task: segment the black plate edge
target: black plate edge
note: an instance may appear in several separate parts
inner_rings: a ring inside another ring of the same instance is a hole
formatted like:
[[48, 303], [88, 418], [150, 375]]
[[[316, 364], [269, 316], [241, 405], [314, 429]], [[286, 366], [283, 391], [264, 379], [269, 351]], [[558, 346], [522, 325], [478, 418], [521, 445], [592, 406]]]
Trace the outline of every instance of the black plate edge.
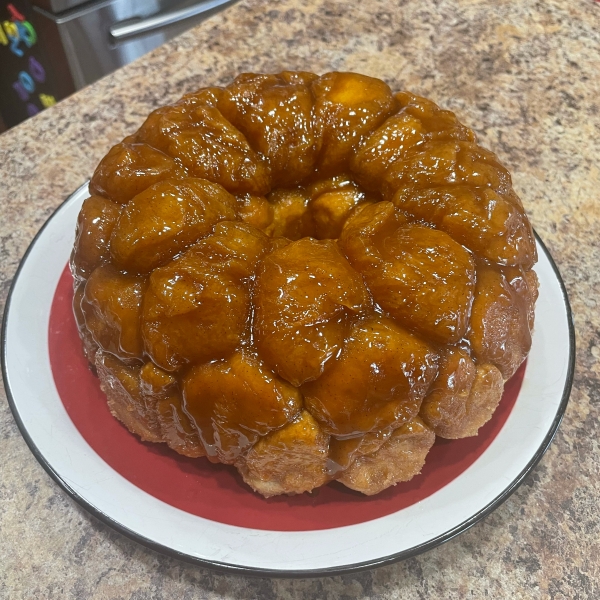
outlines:
[[62, 202], [51, 214], [31, 242], [21, 260], [11, 283], [4, 310], [1, 337], [1, 365], [4, 384], [9, 406], [18, 427], [26, 443], [34, 456], [51, 478], [74, 500], [97, 519], [134, 541], [152, 550], [188, 563], [211, 569], [224, 574], [269, 578], [308, 578], [327, 577], [363, 571], [392, 564], [418, 555], [434, 548], [452, 539], [470, 528], [487, 516], [513, 494], [527, 476], [539, 462], [549, 447], [563, 418], [569, 399], [574, 377], [576, 351], [575, 334], [572, 313], [565, 285], [557, 266], [546, 246], [534, 230], [535, 237], [549, 261], [559, 283], [566, 309], [569, 333], [569, 365], [560, 405], [554, 420], [544, 440], [528, 464], [506, 489], [490, 503], [467, 520], [448, 531], [427, 542], [395, 554], [378, 559], [336, 567], [310, 570], [275, 570], [245, 567], [227, 563], [196, 558], [159, 544], [125, 527], [89, 503], [75, 492], [54, 470], [41, 453], [27, 432], [16, 407], [8, 381], [6, 361], [6, 331], [13, 291], [24, 264], [38, 239], [51, 221], [69, 200], [90, 182], [86, 182]]

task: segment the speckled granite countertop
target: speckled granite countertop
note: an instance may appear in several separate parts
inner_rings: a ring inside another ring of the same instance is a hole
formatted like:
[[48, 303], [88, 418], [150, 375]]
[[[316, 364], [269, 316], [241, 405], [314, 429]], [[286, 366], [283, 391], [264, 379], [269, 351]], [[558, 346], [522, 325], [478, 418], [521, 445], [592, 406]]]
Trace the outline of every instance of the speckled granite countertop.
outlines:
[[595, 160], [600, 156], [600, 4], [592, 0], [496, 1], [477, 0], [421, 2], [414, 0], [369, 0], [353, 3], [324, 0], [244, 1], [165, 46], [0, 137], [0, 300], [3, 305], [12, 278], [29, 242], [55, 207], [87, 178], [108, 148], [137, 127], [151, 109], [201, 85], [229, 82], [239, 71], [276, 72], [283, 69], [355, 70], [383, 78], [395, 89], [410, 89], [454, 110], [509, 167], [534, 225], [558, 263], [570, 295], [577, 333], [578, 358], [574, 387], [566, 416], [551, 449], [517, 492], [494, 513], [465, 534], [432, 551], [402, 563], [354, 575], [310, 580], [247, 579], [220, 575], [158, 555], [126, 539], [89, 516], [52, 482], [30, 453], [13, 421], [3, 391], [0, 400], [0, 598], [162, 599], [181, 598], [332, 598], [600, 598], [600, 241], [600, 172]]

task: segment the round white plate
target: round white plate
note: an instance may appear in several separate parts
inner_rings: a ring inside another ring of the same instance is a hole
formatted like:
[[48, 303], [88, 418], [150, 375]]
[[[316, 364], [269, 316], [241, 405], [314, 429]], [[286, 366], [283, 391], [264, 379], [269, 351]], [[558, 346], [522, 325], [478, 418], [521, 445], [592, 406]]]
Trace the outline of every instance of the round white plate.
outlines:
[[409, 557], [443, 543], [472, 526], [504, 501], [532, 470], [550, 444], [566, 408], [572, 382], [575, 353], [573, 328], [567, 294], [557, 269], [543, 243], [538, 239], [539, 262], [535, 268], [541, 282], [533, 341], [521, 390], [504, 426], [483, 454], [454, 480], [426, 498], [397, 512], [353, 525], [309, 531], [274, 531], [229, 525], [196, 516], [165, 503], [137, 487], [114, 470], [89, 446], [67, 414], [55, 385], [49, 359], [48, 332], [50, 310], [57, 284], [70, 255], [78, 212], [88, 193], [85, 183], [56, 210], [33, 241], [21, 263], [8, 296], [2, 332], [2, 367], [10, 406], [24, 438], [43, 467], [66, 492], [98, 518], [138, 542], [181, 559], [224, 570], [271, 576], [306, 576], [327, 575], [378, 566]]

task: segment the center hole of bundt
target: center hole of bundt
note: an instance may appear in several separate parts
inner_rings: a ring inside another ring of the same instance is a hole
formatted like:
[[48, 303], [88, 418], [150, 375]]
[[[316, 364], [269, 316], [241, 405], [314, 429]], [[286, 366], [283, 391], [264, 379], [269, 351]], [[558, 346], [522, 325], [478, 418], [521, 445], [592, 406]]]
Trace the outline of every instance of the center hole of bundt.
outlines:
[[272, 237], [285, 237], [291, 240], [297, 240], [307, 236], [319, 239], [337, 239], [347, 218], [357, 206], [380, 199], [364, 190], [349, 175], [341, 174], [332, 177], [321, 179], [314, 178], [295, 188], [276, 188], [265, 197], [246, 195], [240, 198], [240, 214], [242, 219], [261, 228], [268, 223], [267, 230]]

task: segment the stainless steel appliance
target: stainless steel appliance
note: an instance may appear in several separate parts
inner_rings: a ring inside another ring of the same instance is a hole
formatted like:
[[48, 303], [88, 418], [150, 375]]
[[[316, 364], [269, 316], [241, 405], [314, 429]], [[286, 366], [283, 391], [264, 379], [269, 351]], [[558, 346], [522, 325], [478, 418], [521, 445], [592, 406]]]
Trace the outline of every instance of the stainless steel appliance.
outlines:
[[142, 55], [196, 24], [201, 20], [232, 2], [228, 0], [200, 0], [104, 0], [93, 2], [83, 2], [79, 0], [32, 0], [40, 36], [47, 40], [52, 62], [60, 61], [67, 65], [74, 89], [78, 89]]
[[[32, 0], [28, 2], [13, 0], [12, 6], [15, 10], [7, 15], [12, 21], [4, 21], [17, 40], [5, 35], [7, 43], [2, 47], [2, 31], [0, 31], [0, 111], [8, 127], [33, 114], [54, 101], [62, 98], [139, 57], [233, 3], [237, 0]], [[44, 92], [39, 94], [41, 84], [27, 70], [31, 59], [44, 70]], [[16, 43], [26, 52], [16, 56], [9, 47]], [[20, 99], [19, 110], [10, 104], [11, 99], [18, 104], [19, 98], [13, 97], [16, 92]]]

